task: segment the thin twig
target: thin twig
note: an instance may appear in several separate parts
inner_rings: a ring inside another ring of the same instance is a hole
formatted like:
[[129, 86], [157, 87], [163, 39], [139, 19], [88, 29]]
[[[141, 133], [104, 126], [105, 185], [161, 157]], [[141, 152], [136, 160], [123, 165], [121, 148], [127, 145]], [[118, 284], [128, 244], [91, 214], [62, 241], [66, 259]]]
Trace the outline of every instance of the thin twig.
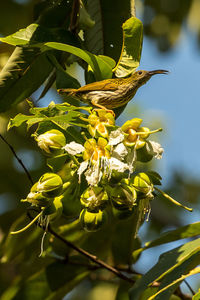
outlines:
[[32, 186], [33, 184], [33, 180], [29, 172], [22, 161], [17, 155], [16, 152], [11, 144], [9, 144], [9, 143], [0, 133], [0, 137], [3, 141], [10, 149], [17, 160], [24, 170], [28, 178], [31, 183]]
[[98, 265], [108, 270], [114, 274], [118, 277], [124, 280], [129, 282], [134, 283], [135, 281], [125, 275], [115, 268], [109, 265], [103, 261], [98, 258], [98, 257], [93, 255], [81, 248], [75, 245], [58, 234], [49, 226], [48, 229], [49, 232], [54, 236], [60, 240], [64, 243], [69, 247], [88, 258], [91, 262], [92, 261]]
[[194, 291], [188, 282], [184, 279], [183, 281], [186, 285], [192, 294], [195, 295], [195, 292]]

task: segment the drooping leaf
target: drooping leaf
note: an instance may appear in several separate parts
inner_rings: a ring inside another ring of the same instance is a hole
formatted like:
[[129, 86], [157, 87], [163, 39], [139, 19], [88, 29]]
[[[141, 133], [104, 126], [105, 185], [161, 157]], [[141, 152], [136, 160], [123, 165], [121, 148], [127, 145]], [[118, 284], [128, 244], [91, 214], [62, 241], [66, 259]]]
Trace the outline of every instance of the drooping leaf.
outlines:
[[43, 48], [41, 49], [44, 51], [51, 50], [49, 49], [54, 49], [64, 51], [75, 55], [79, 57], [88, 63], [91, 67], [94, 73], [95, 77], [97, 81], [100, 80], [110, 78], [112, 77], [112, 69], [111, 65], [115, 65], [112, 59], [108, 57], [107, 57], [105, 62], [105, 56], [102, 60], [101, 56], [97, 56], [85, 50], [69, 45], [60, 43], [52, 42], [48, 42], [50, 43], [45, 43]]
[[134, 72], [139, 65], [141, 56], [143, 37], [143, 25], [141, 21], [135, 17], [132, 17], [126, 21], [123, 25], [123, 43], [121, 55], [116, 67], [115, 68], [115, 75], [118, 77], [124, 77], [129, 75]]
[[[160, 256], [157, 264], [145, 274], [142, 278], [138, 280], [130, 291], [130, 300], [137, 300], [141, 298], [145, 290], [154, 282], [157, 281], [161, 282], [159, 289], [160, 290], [179, 278], [184, 274], [188, 272], [200, 263], [198, 259], [200, 251], [200, 238], [191, 242], [189, 242], [174, 249], [164, 253]], [[164, 299], [169, 299], [169, 297], [173, 292], [176, 287], [179, 283], [176, 283], [175, 286], [171, 287], [160, 296], [161, 298], [156, 298], [157, 300]]]

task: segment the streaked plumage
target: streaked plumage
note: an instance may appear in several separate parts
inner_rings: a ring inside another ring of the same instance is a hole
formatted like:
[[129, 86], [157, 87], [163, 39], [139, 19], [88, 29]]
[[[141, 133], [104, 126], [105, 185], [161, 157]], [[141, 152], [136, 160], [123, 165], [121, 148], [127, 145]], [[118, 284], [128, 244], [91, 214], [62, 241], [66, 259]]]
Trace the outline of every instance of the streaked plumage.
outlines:
[[145, 71], [140, 70], [135, 72], [134, 74], [127, 78], [120, 78], [108, 79], [88, 84], [78, 89], [60, 89], [57, 91], [61, 94], [66, 94], [77, 98], [82, 101], [93, 105], [102, 109], [111, 110], [124, 105], [132, 99], [136, 93], [138, 88], [147, 82], [153, 75], [158, 74], [166, 74], [169, 72], [165, 70]]

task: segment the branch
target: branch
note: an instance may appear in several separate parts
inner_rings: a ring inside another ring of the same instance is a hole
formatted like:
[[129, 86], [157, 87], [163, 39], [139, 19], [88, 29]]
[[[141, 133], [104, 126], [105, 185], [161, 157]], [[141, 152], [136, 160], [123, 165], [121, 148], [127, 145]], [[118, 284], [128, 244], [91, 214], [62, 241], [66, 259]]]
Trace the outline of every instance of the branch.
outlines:
[[133, 1], [130, 1], [131, 11], [131, 15], [132, 17], [136, 17], [136, 9], [135, 0], [131, 0]]
[[6, 139], [0, 134], [0, 137], [3, 141], [10, 149], [17, 160], [24, 170], [28, 178], [31, 183], [31, 185], [33, 185], [33, 181], [31, 176], [29, 172], [22, 161], [17, 155], [12, 145], [8, 143]]
[[114, 274], [118, 277], [122, 279], [131, 283], [134, 283], [135, 281], [125, 275], [115, 268], [109, 265], [103, 261], [98, 258], [98, 257], [93, 255], [81, 248], [75, 245], [58, 234], [49, 226], [48, 228], [48, 232], [49, 232], [69, 247], [88, 258], [91, 262], [92, 261], [98, 265], [108, 270]]

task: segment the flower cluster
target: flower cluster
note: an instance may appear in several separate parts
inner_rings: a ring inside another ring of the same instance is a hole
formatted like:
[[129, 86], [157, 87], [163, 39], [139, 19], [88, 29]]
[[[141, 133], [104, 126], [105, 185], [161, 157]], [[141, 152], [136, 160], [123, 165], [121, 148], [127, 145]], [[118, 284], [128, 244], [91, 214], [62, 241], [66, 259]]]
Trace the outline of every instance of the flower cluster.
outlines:
[[[148, 161], [154, 157], [158, 158], [162, 158], [163, 149], [158, 143], [148, 140], [149, 135], [162, 130], [158, 129], [151, 131], [146, 127], [141, 127], [142, 119], [135, 118], [126, 122], [120, 127], [115, 125], [115, 120], [112, 114], [102, 110], [91, 112], [87, 120], [88, 124], [87, 129], [83, 134], [85, 142], [80, 144], [73, 140], [60, 148], [75, 162], [77, 178], [73, 177], [68, 188], [74, 185], [74, 179], [77, 185], [86, 187], [84, 191], [78, 195], [82, 210], [80, 212], [80, 205], [77, 212], [80, 213], [80, 221], [84, 229], [91, 231], [98, 230], [107, 219], [107, 210], [111, 209], [114, 215], [121, 219], [130, 216], [141, 199], [148, 199], [145, 211], [144, 207], [144, 215], [149, 209], [149, 202], [153, 197], [153, 177], [143, 173], [135, 173], [137, 161]], [[39, 147], [42, 139], [43, 151], [45, 143], [49, 144], [49, 139], [45, 139], [45, 134], [41, 134], [37, 139]], [[71, 202], [65, 196], [62, 200], [64, 206], [66, 206], [66, 202]], [[45, 133], [49, 137], [49, 131]], [[145, 149], [142, 154], [140, 150]], [[141, 158], [138, 160], [138, 153]], [[61, 133], [57, 134], [60, 138]], [[63, 193], [68, 195], [66, 191]]]
[[[39, 214], [24, 228], [14, 233], [18, 233], [23, 231], [29, 227], [34, 221], [38, 219], [41, 225], [45, 225], [58, 219], [62, 215], [68, 218], [76, 218], [79, 216], [80, 223], [85, 230], [90, 231], [95, 231], [101, 228], [108, 218], [112, 214], [114, 218], [121, 219], [127, 218], [136, 213], [138, 221], [138, 229], [146, 214], [150, 213], [150, 202], [155, 196], [155, 190], [176, 204], [190, 210], [189, 208], [183, 206], [155, 186], [160, 185], [161, 176], [157, 173], [152, 171], [144, 172], [137, 172], [137, 163], [146, 163], [154, 158], [161, 159], [162, 157], [163, 149], [159, 143], [148, 139], [152, 133], [153, 134], [162, 130], [161, 128], [152, 131], [147, 127], [142, 126], [142, 119], [136, 118], [127, 121], [120, 127], [115, 125], [115, 120], [112, 114], [104, 110], [93, 110], [90, 114], [87, 119], [83, 118], [87, 123], [86, 129], [76, 139], [67, 143], [67, 135], [64, 130], [52, 129], [38, 134], [37, 132], [33, 135], [38, 145], [42, 151], [48, 158], [48, 165], [52, 168], [52, 173], [45, 173], [32, 187], [27, 197], [23, 202], [28, 202], [38, 210]], [[83, 140], [82, 144], [76, 141]]]

